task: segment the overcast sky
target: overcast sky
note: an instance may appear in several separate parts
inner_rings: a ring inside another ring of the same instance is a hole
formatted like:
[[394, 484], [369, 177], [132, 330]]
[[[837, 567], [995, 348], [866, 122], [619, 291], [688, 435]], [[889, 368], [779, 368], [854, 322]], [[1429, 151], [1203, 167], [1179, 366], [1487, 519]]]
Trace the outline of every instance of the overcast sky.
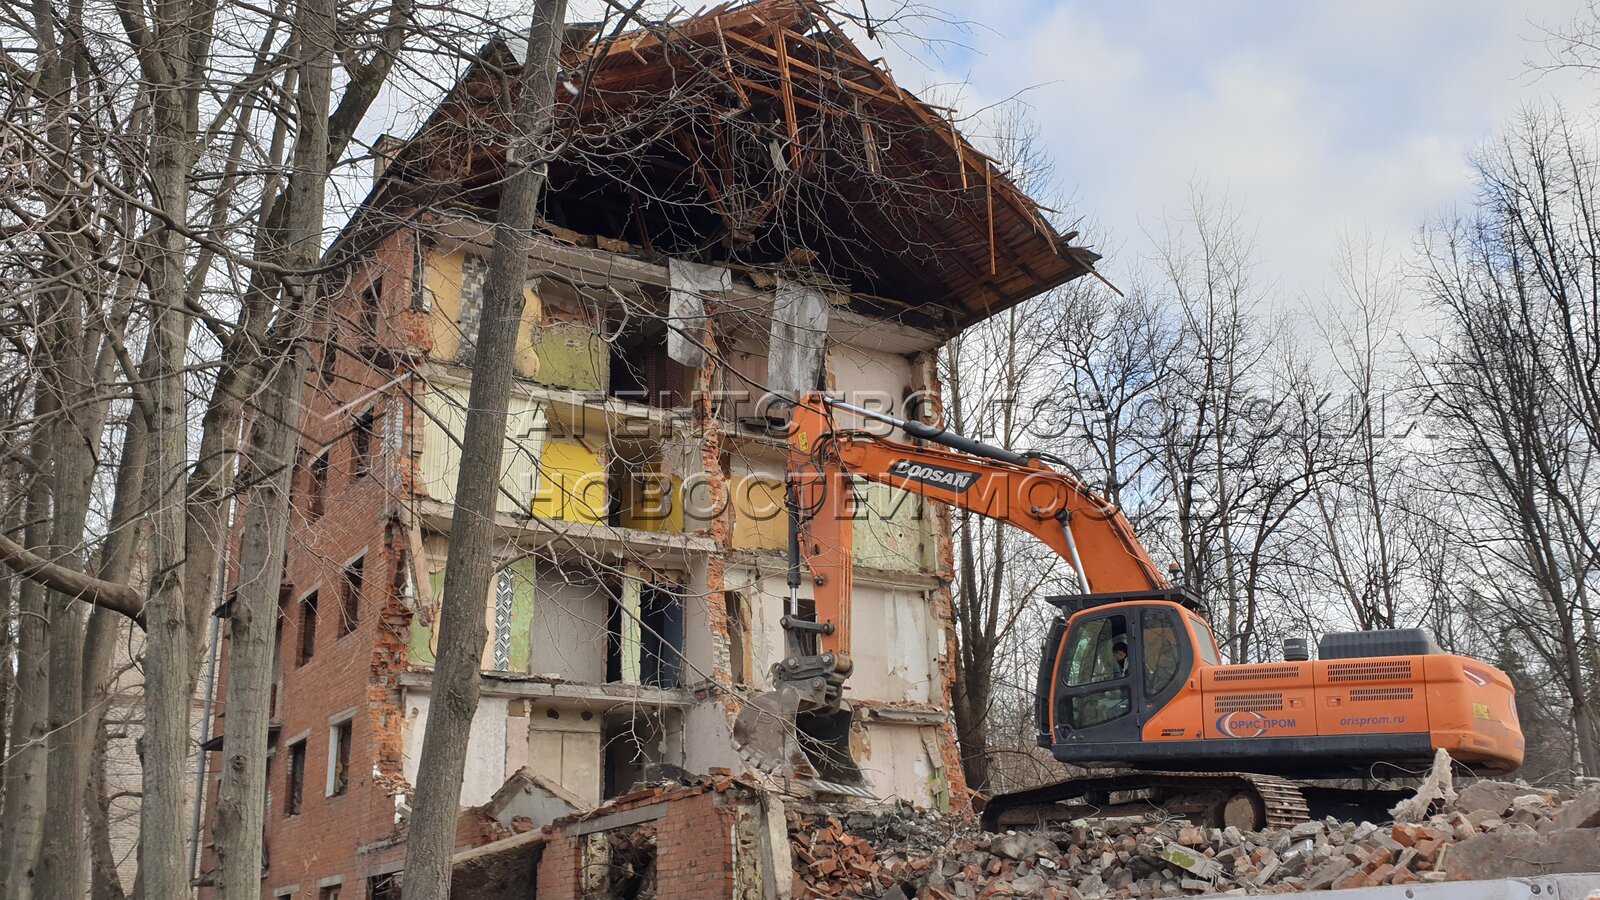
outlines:
[[912, 47], [878, 47], [907, 86], [960, 85], [968, 112], [1020, 93], [1043, 129], [1071, 210], [1098, 223], [1105, 270], [1124, 277], [1150, 247], [1144, 232], [1161, 230], [1165, 217], [1182, 214], [1192, 182], [1236, 203], [1255, 232], [1261, 275], [1276, 287], [1274, 304], [1322, 295], [1332, 248], [1342, 234], [1367, 232], [1397, 253], [1410, 249], [1418, 224], [1471, 202], [1468, 155], [1528, 103], [1562, 102], [1587, 114], [1600, 98], [1600, 79], [1534, 72], [1529, 64], [1549, 59], [1540, 30], [1569, 22], [1582, 0], [1320, 0], [1313, 2], [1222, 0], [1188, 3], [1117, 0], [976, 0], [958, 5], [971, 30], [946, 29], [943, 36], [960, 43], [916, 60]]

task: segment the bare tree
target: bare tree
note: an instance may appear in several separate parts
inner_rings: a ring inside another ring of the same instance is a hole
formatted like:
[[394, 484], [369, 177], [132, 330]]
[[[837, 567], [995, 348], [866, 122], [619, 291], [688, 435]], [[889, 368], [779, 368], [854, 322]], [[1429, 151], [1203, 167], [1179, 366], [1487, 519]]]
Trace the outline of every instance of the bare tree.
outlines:
[[[1013, 629], [1052, 572], [1053, 562], [1027, 539], [1018, 540], [1007, 525], [970, 513], [958, 513], [953, 526], [957, 572], [952, 605], [957, 633], [956, 679], [953, 705], [965, 779], [972, 788], [992, 791], [991, 758], [1015, 746], [1011, 733], [1001, 739], [1004, 748], [991, 747], [991, 724], [995, 717], [995, 679], [1007, 666], [1001, 654]], [[950, 339], [939, 356], [939, 371], [946, 390], [946, 426], [959, 433], [980, 437], [1007, 449], [1030, 449], [1035, 436], [1027, 427], [1039, 402], [1037, 370], [1047, 362], [1048, 333], [1037, 326], [1055, 299], [1044, 297], [1016, 306]], [[1032, 195], [1051, 188], [1051, 164], [1037, 127], [1019, 104], [1008, 104], [989, 112], [989, 148], [1015, 181]], [[1031, 733], [1024, 733], [1022, 742], [1031, 742]]]
[[514, 351], [523, 308], [532, 230], [542, 192], [553, 126], [558, 59], [566, 13], [566, 0], [538, 0], [532, 12], [508, 159], [509, 173], [498, 211], [487, 277], [454, 502], [429, 721], [418, 769], [428, 775], [419, 782], [411, 820], [402, 887], [404, 900], [444, 900], [449, 895], [451, 866], [468, 737], [478, 701], [480, 657], [487, 633], [482, 608], [495, 567], [495, 518], [511, 389], [515, 377]]
[[1475, 218], [1439, 229], [1427, 247], [1426, 296], [1443, 317], [1444, 331], [1420, 363], [1441, 465], [1450, 467], [1437, 489], [1476, 496], [1454, 524], [1466, 540], [1481, 593], [1492, 599], [1492, 613], [1521, 636], [1559, 686], [1573, 722], [1577, 752], [1585, 772], [1600, 772], [1600, 698], [1595, 695], [1599, 638], [1591, 586], [1600, 554], [1600, 496], [1593, 477], [1600, 454], [1600, 414], [1595, 377], [1600, 364], [1600, 309], [1595, 275], [1600, 248], [1597, 170], [1592, 149], [1579, 140], [1562, 112], [1525, 114], [1477, 164], [1482, 200]]

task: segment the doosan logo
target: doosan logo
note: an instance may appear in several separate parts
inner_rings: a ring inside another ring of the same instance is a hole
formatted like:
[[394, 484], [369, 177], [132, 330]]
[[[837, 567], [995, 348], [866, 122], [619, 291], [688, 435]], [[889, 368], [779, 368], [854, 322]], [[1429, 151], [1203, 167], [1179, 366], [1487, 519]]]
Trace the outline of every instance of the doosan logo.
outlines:
[[909, 480], [942, 488], [955, 493], [964, 493], [976, 483], [978, 477], [976, 473], [939, 467], [907, 460], [898, 460], [889, 467], [889, 474]]

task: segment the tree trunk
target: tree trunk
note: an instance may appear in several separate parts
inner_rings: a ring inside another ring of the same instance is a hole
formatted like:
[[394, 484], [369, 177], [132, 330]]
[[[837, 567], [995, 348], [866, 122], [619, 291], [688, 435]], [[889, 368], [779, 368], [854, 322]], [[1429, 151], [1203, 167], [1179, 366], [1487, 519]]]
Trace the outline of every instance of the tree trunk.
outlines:
[[[93, 746], [85, 795], [88, 823], [88, 850], [90, 869], [90, 900], [126, 900], [110, 839], [110, 824], [111, 806], [106, 787], [106, 756], [108, 741], [103, 716], [99, 721], [96, 740]], [[102, 615], [117, 626], [112, 613], [98, 609], [94, 615]], [[91, 620], [89, 632], [95, 631], [95, 625]]]
[[273, 651], [279, 607], [279, 590], [287, 545], [290, 511], [289, 494], [299, 408], [298, 395], [305, 372], [304, 352], [297, 350], [270, 380], [255, 419], [249, 453], [253, 470], [263, 476], [248, 488], [250, 495], [241, 537], [238, 584], [229, 619], [228, 676], [224, 708], [227, 712], [219, 793], [213, 820], [213, 842], [216, 856], [215, 895], [223, 900], [255, 900], [260, 894], [265, 787]]
[[[77, 748], [81, 769], [87, 773], [86, 807], [88, 820], [90, 895], [97, 900], [120, 900], [123, 894], [114, 860], [110, 858], [108, 809], [104, 791], [104, 757], [106, 742], [103, 725], [110, 693], [111, 664], [126, 617], [98, 605], [89, 614], [82, 654], [84, 719], [80, 727], [95, 738], [88, 748]], [[140, 538], [149, 432], [143, 412], [136, 409], [127, 424], [115, 488], [115, 496], [107, 537], [100, 550], [99, 578], [122, 584], [129, 580]]]
[[[50, 558], [79, 571], [86, 569], [82, 543], [103, 429], [104, 405], [96, 400], [97, 374], [95, 333], [85, 328], [80, 297], [68, 296], [57, 309], [56, 345], [60, 348], [57, 366], [65, 392], [62, 415], [54, 430], [54, 514]], [[86, 726], [83, 693], [84, 606], [74, 597], [54, 591], [48, 595], [50, 642], [50, 723], [47, 795], [58, 798], [80, 796], [87, 777], [87, 762], [94, 731]], [[37, 895], [44, 900], [81, 900], [84, 893], [84, 811], [73, 803], [47, 818], [41, 849]]]
[[990, 779], [988, 728], [989, 684], [990, 669], [971, 670], [963, 665], [956, 679], [954, 710], [963, 774], [969, 787], [975, 790], [991, 790]]
[[[184, 539], [188, 420], [183, 375], [184, 352], [185, 238], [173, 229], [158, 229], [147, 262], [152, 336], [146, 376], [151, 405], [149, 548], [150, 589], [146, 607], [145, 683], [146, 712], [142, 743], [141, 874], [147, 898], [179, 898], [189, 895], [183, 810], [187, 788], [185, 765], [190, 737], [190, 647], [184, 589], [185, 545]], [[183, 70], [151, 88], [153, 130], [148, 181], [161, 208], [176, 220], [186, 219], [191, 130], [183, 81], [188, 75], [185, 23], [162, 22], [164, 58]]]
[[[16, 654], [16, 689], [13, 707], [3, 809], [0, 819], [0, 851], [3, 855], [5, 878], [2, 896], [16, 900], [29, 899], [37, 855], [43, 835], [47, 760], [45, 745], [49, 711], [48, 642], [45, 589], [40, 583], [25, 578], [19, 591]], [[34, 473], [27, 492], [25, 542], [35, 548], [46, 541], [50, 486], [45, 475], [47, 454], [42, 434], [33, 447]]]
[[[77, 493], [82, 493], [86, 512], [88, 476], [69, 436], [73, 429], [68, 396], [88, 388], [78, 375], [77, 338], [81, 335], [80, 301], [68, 276], [71, 249], [61, 249], [57, 258], [40, 260], [53, 284], [33, 299], [38, 322], [37, 372], [30, 451], [34, 467], [27, 505], [29, 548], [54, 561], [67, 545], [75, 547], [81, 539], [83, 518], [77, 515]], [[50, 694], [50, 682], [57, 678], [73, 680], [59, 663], [61, 656], [73, 652], [76, 635], [69, 634], [69, 616], [77, 611], [34, 585], [27, 585], [19, 611], [18, 699], [14, 737], [19, 743], [4, 806], [5, 897], [23, 900], [32, 897], [47, 820], [43, 815], [50, 784], [49, 749], [60, 744], [52, 728], [72, 721], [79, 697], [74, 691], [65, 704], [66, 716], [57, 715]], [[48, 177], [55, 201], [50, 214], [71, 220], [67, 187], [73, 143], [69, 107], [72, 101], [73, 60], [79, 43], [73, 33], [58, 38], [54, 9], [33, 11], [39, 50], [35, 107], [44, 118], [44, 138], [60, 163]], [[72, 498], [59, 495], [67, 479], [74, 479]], [[50, 249], [74, 247], [73, 238], [50, 244]], [[75, 518], [77, 533], [68, 535]]]
[[[319, 305], [303, 294], [299, 303], [285, 302], [281, 307], [299, 313], [281, 316], [284, 332], [279, 337], [288, 353], [269, 377], [252, 426], [249, 460], [258, 480], [247, 488], [251, 491], [241, 538], [238, 587], [230, 618], [229, 669], [224, 707], [227, 711], [220, 790], [213, 823], [216, 895], [223, 900], [256, 900], [260, 895], [267, 745], [273, 655], [280, 588], [291, 516], [290, 491], [299, 424], [299, 397], [307, 369], [306, 354], [295, 332], [299, 321], [316, 319]], [[335, 0], [302, 0], [297, 12], [298, 45], [316, 50], [302, 57], [297, 102], [298, 133], [282, 234], [272, 237], [273, 251], [295, 268], [308, 271], [316, 262], [327, 174], [328, 108], [330, 92]], [[314, 282], [301, 285], [307, 294], [314, 292]]]
[[[89, 744], [94, 731], [87, 730], [83, 699], [84, 606], [72, 598], [52, 591], [48, 598], [50, 641], [50, 734], [47, 743], [49, 758], [46, 792], [52, 798], [67, 798], [81, 795], [85, 783]], [[95, 465], [90, 450], [78, 428], [68, 427], [57, 442], [55, 550], [59, 562], [81, 568], [81, 542]], [[84, 893], [84, 811], [76, 804], [66, 804], [47, 818], [41, 850], [37, 896], [44, 900], [81, 900]]]
[[478, 702], [480, 660], [486, 633], [484, 606], [494, 568], [496, 502], [501, 476], [509, 398], [514, 377], [513, 358], [524, 302], [532, 229], [545, 180], [544, 148], [552, 126], [557, 59], [566, 11], [566, 0], [535, 0], [508, 164], [511, 173], [502, 194], [486, 285], [456, 489], [440, 619], [439, 645], [420, 764], [403, 877], [403, 900], [447, 900], [468, 737]]

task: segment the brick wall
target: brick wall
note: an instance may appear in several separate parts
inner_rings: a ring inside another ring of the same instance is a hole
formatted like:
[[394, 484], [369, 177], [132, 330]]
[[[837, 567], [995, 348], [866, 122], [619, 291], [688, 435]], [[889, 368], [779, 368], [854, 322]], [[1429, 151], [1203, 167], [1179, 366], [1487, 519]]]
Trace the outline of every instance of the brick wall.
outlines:
[[[299, 885], [295, 896], [316, 898], [318, 881], [343, 876], [342, 900], [364, 899], [365, 871], [394, 853], [361, 853], [363, 847], [392, 845], [396, 840], [397, 804], [411, 790], [401, 774], [404, 718], [396, 676], [404, 669], [411, 611], [396, 590], [403, 579], [408, 537], [400, 524], [410, 468], [393, 436], [410, 431], [404, 384], [393, 384], [395, 361], [406, 355], [405, 342], [418, 332], [410, 320], [411, 235], [402, 231], [384, 240], [346, 285], [325, 339], [335, 348], [324, 355], [326, 343], [314, 344], [303, 402], [302, 462], [327, 453], [327, 475], [321, 515], [314, 513], [310, 466], [297, 466], [282, 610], [275, 722], [268, 772], [269, 807], [264, 828], [267, 855], [262, 897], [273, 897], [284, 886]], [[334, 720], [350, 717], [352, 735], [346, 788], [334, 797], [327, 792]], [[305, 769], [300, 815], [286, 814], [289, 747], [305, 740]], [[360, 596], [353, 628], [344, 624], [345, 567], [358, 556], [363, 560]], [[300, 656], [306, 621], [303, 598], [315, 589], [318, 599], [313, 654], [302, 664]], [[226, 733], [227, 643], [223, 644], [215, 733]], [[376, 415], [366, 466], [361, 460], [354, 425], [369, 410]], [[482, 843], [498, 835], [475, 820], [466, 819], [463, 845]], [[363, 293], [381, 277], [378, 314], [368, 315], [362, 305]], [[207, 786], [208, 801], [215, 804], [217, 754], [212, 754]], [[213, 863], [208, 849], [201, 863], [202, 880]]]
[[[657, 897], [661, 900], [696, 900], [760, 895], [759, 884], [736, 882], [737, 832], [741, 816], [755, 815], [756, 803], [747, 791], [723, 781], [716, 787], [701, 785], [665, 792], [659, 789], [623, 796], [590, 815], [561, 821], [550, 827], [537, 870], [537, 894], [540, 900], [579, 900], [584, 896], [583, 873], [596, 871], [590, 844], [612, 828], [587, 834], [577, 834], [583, 824], [604, 825], [609, 818], [626, 821], [626, 814], [656, 807], [665, 814], [642, 824], [619, 824], [615, 830], [654, 828]], [[761, 875], [758, 867], [741, 868], [747, 879]], [[789, 879], [785, 846], [782, 879]]]

